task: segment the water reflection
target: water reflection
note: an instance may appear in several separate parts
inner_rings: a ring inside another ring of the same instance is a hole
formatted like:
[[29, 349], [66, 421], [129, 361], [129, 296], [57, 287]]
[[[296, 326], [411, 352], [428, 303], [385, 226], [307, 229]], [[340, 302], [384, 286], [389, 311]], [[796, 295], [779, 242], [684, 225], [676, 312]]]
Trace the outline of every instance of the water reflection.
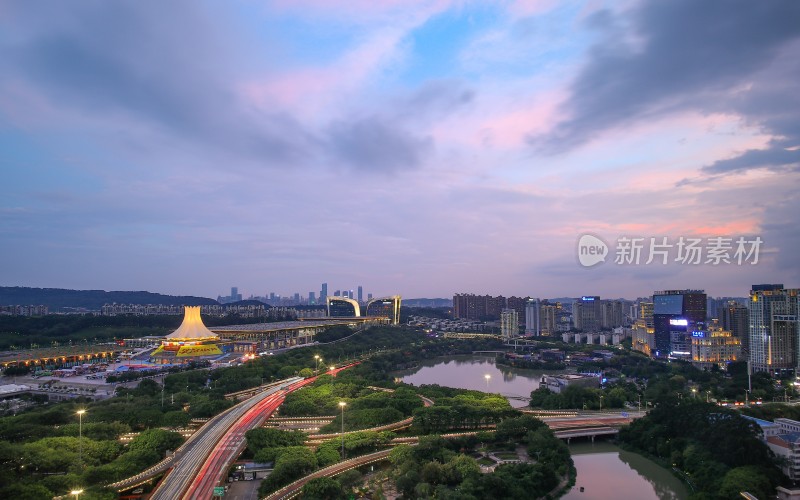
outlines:
[[[667, 499], [672, 500], [682, 500], [688, 498], [688, 492], [682, 482], [668, 471], [642, 456], [622, 450], [618, 447], [606, 442], [578, 443], [570, 445], [570, 451], [577, 470], [577, 478], [574, 488], [562, 498], [569, 500], [616, 500], [620, 499], [651, 500]], [[579, 491], [582, 486], [584, 491]]]
[[[403, 382], [415, 385], [430, 384], [438, 384], [443, 386], [476, 390], [501, 394], [508, 397], [519, 397], [528, 398], [533, 390], [538, 388], [541, 375], [548, 372], [513, 368], [505, 366], [496, 366], [494, 356], [456, 356], [452, 357], [427, 360], [423, 362], [416, 368], [395, 373]], [[515, 399], [509, 399], [512, 407], [522, 407], [527, 405], [527, 401]], [[485, 377], [488, 373], [489, 377], [488, 384]]]

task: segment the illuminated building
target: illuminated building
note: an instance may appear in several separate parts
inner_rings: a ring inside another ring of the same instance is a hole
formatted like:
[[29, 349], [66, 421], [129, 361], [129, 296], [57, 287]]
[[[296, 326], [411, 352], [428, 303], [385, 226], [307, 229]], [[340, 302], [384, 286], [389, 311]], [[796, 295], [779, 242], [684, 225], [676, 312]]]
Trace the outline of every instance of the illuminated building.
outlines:
[[773, 375], [797, 369], [800, 353], [798, 347], [798, 338], [800, 334], [800, 324], [798, 320], [798, 289], [784, 289], [782, 284], [771, 284], [767, 285], [753, 285], [748, 303], [749, 315], [749, 359], [753, 370], [768, 372]]
[[398, 325], [400, 320], [401, 296], [397, 295], [393, 296], [373, 299], [368, 302], [365, 311], [367, 317], [385, 317], [389, 319], [391, 324]]
[[184, 363], [193, 359], [218, 356], [223, 354], [217, 343], [219, 339], [217, 335], [209, 330], [203, 323], [200, 314], [200, 306], [185, 306], [185, 312], [183, 321], [179, 327], [163, 339], [161, 346], [152, 353], [151, 357], [164, 363]]
[[515, 309], [508, 308], [501, 311], [501, 337], [506, 340], [519, 336], [519, 323], [518, 314]]
[[702, 290], [669, 290], [656, 292], [653, 296], [653, 324], [655, 339], [655, 357], [670, 357], [689, 360], [691, 356], [691, 332], [703, 330], [706, 318], [706, 308], [707, 304], [706, 295]]
[[703, 331], [693, 331], [691, 341], [692, 363], [700, 367], [709, 367], [715, 364], [721, 364], [741, 359], [741, 340], [737, 337], [733, 336], [731, 332], [716, 324]]
[[717, 317], [722, 328], [726, 330], [731, 331], [732, 335], [740, 339], [742, 343], [742, 352], [745, 359], [749, 350], [748, 346], [749, 336], [749, 312], [747, 306], [735, 301], [729, 301], [717, 309]]
[[360, 307], [357, 301], [343, 296], [335, 296], [333, 297], [327, 297], [326, 301], [329, 317], [361, 317]]

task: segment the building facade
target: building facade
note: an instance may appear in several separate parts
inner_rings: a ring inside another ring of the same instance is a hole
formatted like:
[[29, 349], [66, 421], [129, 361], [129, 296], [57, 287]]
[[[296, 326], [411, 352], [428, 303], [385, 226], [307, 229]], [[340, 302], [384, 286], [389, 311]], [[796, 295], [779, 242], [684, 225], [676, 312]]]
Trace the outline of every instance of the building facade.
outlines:
[[781, 375], [795, 370], [800, 363], [798, 345], [800, 330], [798, 319], [798, 289], [785, 289], [782, 284], [768, 284], [764, 285], [753, 285], [748, 303], [749, 315], [749, 360], [754, 371], [764, 371], [774, 375]]
[[691, 356], [691, 332], [703, 330], [706, 322], [706, 308], [707, 304], [706, 295], [702, 290], [669, 290], [655, 292], [653, 296], [653, 324], [655, 339], [655, 357], [665, 358], [669, 357], [689, 360]]

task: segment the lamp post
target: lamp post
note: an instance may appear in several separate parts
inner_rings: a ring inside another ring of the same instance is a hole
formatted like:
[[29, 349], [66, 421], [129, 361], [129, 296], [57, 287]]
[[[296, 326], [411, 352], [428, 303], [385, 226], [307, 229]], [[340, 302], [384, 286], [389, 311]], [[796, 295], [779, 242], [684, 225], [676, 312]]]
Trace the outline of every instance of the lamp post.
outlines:
[[602, 395], [600, 395], [599, 400], [600, 401], [599, 406], [599, 411], [602, 411], [602, 404], [604, 396]]
[[329, 367], [331, 372], [335, 370], [335, 366], [333, 365], [332, 365]]
[[344, 409], [347, 403], [342, 401], [338, 403], [342, 410], [341, 425], [341, 444], [342, 450], [341, 454], [342, 456], [342, 460], [344, 460]]
[[321, 359], [319, 355], [314, 355], [315, 363], [315, 374], [319, 369], [319, 364]]
[[487, 389], [487, 391], [489, 387], [489, 383], [491, 376], [490, 374], [485, 374], [484, 377], [486, 381]]
[[[83, 466], [82, 461], [82, 417], [86, 412], [85, 408], [77, 411], [77, 415], [79, 416], [79, 467], [81, 470]], [[81, 490], [78, 494], [83, 491]]]
[[705, 393], [706, 391], [706, 401], [707, 403], [711, 402], [709, 400], [710, 390], [706, 390]]
[[696, 388], [692, 388], [691, 390], [693, 394], [694, 399], [696, 399], [697, 388], [696, 390]]
[[70, 494], [75, 496], [77, 500], [79, 499], [79, 495], [84, 492], [83, 491], [82, 489], [78, 490], [72, 490], [70, 493]]

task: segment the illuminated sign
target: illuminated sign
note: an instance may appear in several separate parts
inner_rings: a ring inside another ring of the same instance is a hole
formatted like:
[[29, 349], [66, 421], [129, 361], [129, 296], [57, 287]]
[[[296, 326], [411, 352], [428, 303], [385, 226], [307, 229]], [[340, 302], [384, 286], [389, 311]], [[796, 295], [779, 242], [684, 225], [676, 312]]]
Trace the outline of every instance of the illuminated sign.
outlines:
[[688, 326], [688, 320], [686, 319], [670, 319], [670, 325], [679, 326]]
[[705, 332], [701, 331], [693, 331], [692, 333], [692, 337], [700, 338], [704, 338], [705, 336]]
[[595, 297], [591, 296], [583, 296], [582, 299], [584, 301], [594, 301], [595, 299]]

